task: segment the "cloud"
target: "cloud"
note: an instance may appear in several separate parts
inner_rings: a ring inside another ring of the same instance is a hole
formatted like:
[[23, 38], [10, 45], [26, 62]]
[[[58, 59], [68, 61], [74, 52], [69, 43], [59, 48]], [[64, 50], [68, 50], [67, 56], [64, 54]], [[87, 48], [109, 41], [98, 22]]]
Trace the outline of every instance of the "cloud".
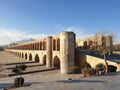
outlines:
[[86, 31], [82, 28], [78, 27], [72, 27], [74, 26], [65, 28], [65, 31], [72, 31], [76, 34], [76, 38], [79, 39], [89, 37], [94, 35], [92, 34], [87, 34], [83, 31]]
[[6, 29], [0, 28], [0, 33], [1, 31], [0, 36], [0, 45], [8, 44], [12, 42], [18, 41], [26, 39], [31, 39], [29, 38], [35, 39], [39, 39], [44, 37], [48, 35], [46, 34], [27, 34], [26, 32], [22, 32], [18, 30], [14, 29]]

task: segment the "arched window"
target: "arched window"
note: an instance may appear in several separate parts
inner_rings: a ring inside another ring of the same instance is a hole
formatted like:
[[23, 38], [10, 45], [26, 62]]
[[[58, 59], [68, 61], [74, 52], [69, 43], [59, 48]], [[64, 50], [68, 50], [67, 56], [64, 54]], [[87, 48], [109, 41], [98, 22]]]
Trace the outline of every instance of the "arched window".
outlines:
[[57, 51], [61, 50], [60, 49], [60, 39], [57, 39]]
[[42, 42], [40, 42], [40, 50], [42, 50]]
[[54, 38], [53, 43], [53, 50], [56, 50], [56, 40]]
[[43, 41], [43, 50], [46, 50], [46, 43], [47, 42]]
[[84, 49], [87, 49], [87, 41], [85, 41], [84, 44], [83, 48], [84, 46]]

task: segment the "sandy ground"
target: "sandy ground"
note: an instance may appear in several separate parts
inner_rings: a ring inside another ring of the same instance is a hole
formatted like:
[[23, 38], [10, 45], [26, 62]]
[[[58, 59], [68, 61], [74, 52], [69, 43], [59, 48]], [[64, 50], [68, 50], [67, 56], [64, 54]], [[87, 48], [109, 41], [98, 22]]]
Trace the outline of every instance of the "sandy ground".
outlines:
[[[54, 73], [57, 71], [51, 71], [53, 72], [45, 73], [41, 73], [24, 75], [23, 77], [25, 78], [25, 84], [29, 84], [32, 86], [17, 88], [13, 90], [120, 90], [120, 73], [112, 73], [106, 76], [89, 77], [87, 78], [80, 78], [81, 76], [81, 74], [71, 75], [62, 75], [58, 73]], [[0, 56], [0, 62], [3, 63], [14, 62], [14, 58], [15, 60], [15, 62], [19, 60], [18, 57], [15, 56], [5, 52], [0, 52], [1, 56], [2, 54], [2, 59]], [[15, 77], [0, 78], [0, 90], [3, 90], [4, 87], [7, 87], [13, 85], [14, 78], [17, 76], [13, 76]], [[73, 80], [68, 80], [68, 78], [73, 78]], [[7, 57], [4, 57], [4, 55], [7, 55]], [[9, 56], [11, 57], [8, 57]], [[7, 61], [4, 61], [5, 60]]]

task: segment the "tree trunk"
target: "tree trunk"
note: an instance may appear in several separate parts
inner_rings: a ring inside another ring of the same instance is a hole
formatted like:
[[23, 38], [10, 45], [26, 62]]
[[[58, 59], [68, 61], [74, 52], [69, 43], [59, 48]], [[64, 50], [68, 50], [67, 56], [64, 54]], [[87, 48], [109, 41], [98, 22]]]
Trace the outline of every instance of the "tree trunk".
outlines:
[[107, 75], [108, 72], [108, 64], [106, 58], [106, 54], [104, 54], [105, 65], [106, 69], [106, 71], [105, 69]]

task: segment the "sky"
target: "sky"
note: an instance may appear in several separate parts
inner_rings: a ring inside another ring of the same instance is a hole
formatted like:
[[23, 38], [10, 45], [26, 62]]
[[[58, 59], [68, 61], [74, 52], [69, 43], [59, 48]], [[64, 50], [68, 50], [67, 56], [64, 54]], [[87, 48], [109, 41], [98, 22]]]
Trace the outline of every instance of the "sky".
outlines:
[[87, 37], [93, 35], [98, 32], [105, 31], [108, 33], [110, 33], [114, 34], [115, 39], [114, 40], [115, 43], [120, 43], [120, 0], [0, 0], [0, 45], [7, 44], [11, 42], [18, 41], [25, 39], [33, 38], [34, 39], [40, 39], [46, 36], [59, 34], [60, 33], [64, 31], [72, 31], [76, 33], [77, 38], [82, 38]]

